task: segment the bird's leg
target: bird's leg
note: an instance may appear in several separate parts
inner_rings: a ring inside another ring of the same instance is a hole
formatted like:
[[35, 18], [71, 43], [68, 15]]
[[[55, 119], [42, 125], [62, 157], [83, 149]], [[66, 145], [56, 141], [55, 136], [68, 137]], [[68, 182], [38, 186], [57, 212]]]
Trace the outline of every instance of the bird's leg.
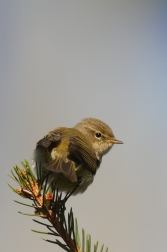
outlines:
[[76, 178], [78, 179], [78, 181], [76, 185], [72, 191], [68, 192], [67, 193], [64, 199], [65, 201], [66, 202], [69, 198], [77, 189], [83, 182], [83, 178], [84, 177], [80, 176]]
[[78, 184], [77, 184], [72, 191], [67, 192], [67, 193], [64, 198], [65, 199], [59, 199], [53, 203], [55, 204], [52, 205], [52, 209], [57, 211], [59, 214], [59, 215], [63, 213], [63, 211], [64, 213], [66, 209], [65, 204], [70, 197], [75, 191], [78, 187], [80, 185]]
[[77, 184], [72, 191], [67, 192], [67, 193], [64, 199], [65, 202], [69, 199], [71, 195], [75, 192], [79, 185], [80, 184]]

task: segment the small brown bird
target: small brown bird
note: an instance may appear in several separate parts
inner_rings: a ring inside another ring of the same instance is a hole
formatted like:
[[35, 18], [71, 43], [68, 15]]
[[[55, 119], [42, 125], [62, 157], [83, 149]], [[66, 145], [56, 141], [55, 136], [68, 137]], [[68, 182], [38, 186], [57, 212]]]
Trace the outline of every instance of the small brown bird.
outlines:
[[82, 121], [72, 128], [59, 127], [49, 132], [44, 138], [37, 142], [36, 148], [34, 152], [34, 160], [41, 168], [44, 172], [51, 171], [51, 177], [55, 179], [56, 186], [62, 191], [71, 191], [72, 194], [83, 193], [91, 183], [92, 183], [97, 170], [100, 165], [102, 158], [102, 156], [108, 152], [114, 144], [122, 144], [122, 142], [116, 139], [112, 131], [109, 126], [100, 120], [91, 118], [87, 118]]

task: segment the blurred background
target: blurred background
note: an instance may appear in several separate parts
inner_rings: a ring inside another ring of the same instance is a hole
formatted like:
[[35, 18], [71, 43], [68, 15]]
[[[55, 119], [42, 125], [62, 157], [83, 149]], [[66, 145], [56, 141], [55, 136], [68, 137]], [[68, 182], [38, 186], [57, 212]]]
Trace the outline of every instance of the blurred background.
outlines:
[[15, 203], [14, 199], [30, 203], [14, 194], [7, 185], [18, 186], [5, 174], [10, 172], [13, 165], [18, 164], [25, 158], [31, 162], [33, 150], [37, 141], [51, 130], [59, 126], [71, 127], [86, 117], [94, 117], [102, 120], [111, 126], [117, 139], [122, 140], [125, 144], [115, 146], [104, 158], [101, 166], [96, 175], [94, 182], [84, 194], [69, 198], [67, 206], [73, 208], [74, 214], [78, 219], [80, 234], [83, 227], [92, 237], [92, 243], [98, 240], [100, 245], [104, 244], [109, 247], [109, 251], [122, 252], [167, 252], [167, 246], [167, 99], [167, 2], [162, 0], [140, 0], [68, 1], [16, 1], [0, 1], [0, 104], [1, 134], [0, 149], [1, 157], [0, 161], [1, 191], [0, 242], [1, 251], [64, 251], [55, 245], [40, 239], [48, 236], [32, 233], [31, 229], [46, 231], [45, 228], [33, 222], [31, 217], [21, 216], [18, 211], [32, 213], [31, 209]]

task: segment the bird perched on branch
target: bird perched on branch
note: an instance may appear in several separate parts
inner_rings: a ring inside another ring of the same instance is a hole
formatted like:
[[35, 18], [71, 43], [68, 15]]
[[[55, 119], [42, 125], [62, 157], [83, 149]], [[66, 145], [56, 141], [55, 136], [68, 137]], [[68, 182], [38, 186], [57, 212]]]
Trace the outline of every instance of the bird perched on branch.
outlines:
[[49, 173], [49, 176], [54, 179], [56, 186], [62, 191], [70, 191], [72, 195], [79, 193], [83, 193], [91, 183], [92, 183], [97, 170], [99, 167], [103, 156], [111, 149], [114, 144], [122, 144], [122, 142], [116, 139], [111, 129], [107, 124], [100, 120], [92, 118], [86, 118], [72, 128], [60, 127], [55, 129], [51, 131], [45, 136], [37, 142], [36, 148], [34, 152], [34, 160], [36, 163], [45, 174]]

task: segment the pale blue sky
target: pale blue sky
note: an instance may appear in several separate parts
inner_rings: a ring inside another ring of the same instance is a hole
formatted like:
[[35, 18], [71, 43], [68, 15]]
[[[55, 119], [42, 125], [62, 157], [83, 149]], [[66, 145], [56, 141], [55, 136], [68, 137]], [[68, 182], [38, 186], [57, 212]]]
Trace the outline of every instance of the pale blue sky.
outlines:
[[56, 1], [19, 1], [1, 1], [0, 16], [0, 29], [1, 33], [0, 52], [0, 95], [1, 141], [0, 145], [1, 157], [1, 227], [0, 231], [2, 251], [61, 251], [55, 245], [47, 243], [40, 239], [41, 235], [31, 233], [30, 229], [46, 230], [32, 222], [32, 218], [19, 215], [18, 211], [26, 212], [30, 210], [13, 202], [13, 199], [22, 200], [7, 187], [7, 183], [17, 186], [6, 175], [14, 165], [25, 158], [31, 161], [32, 153], [37, 141], [52, 129], [59, 126], [72, 126], [85, 117], [93, 117], [103, 120], [110, 125], [118, 139], [123, 141], [124, 145], [115, 146], [105, 157], [93, 183], [84, 194], [71, 198], [68, 203], [69, 209], [72, 205], [75, 215], [78, 219], [80, 231], [83, 228], [92, 235], [93, 243], [97, 240], [109, 247], [109, 251], [122, 252], [167, 252], [167, 244], [167, 118], [167, 6], [166, 1], [123, 0], [107, 1]]

